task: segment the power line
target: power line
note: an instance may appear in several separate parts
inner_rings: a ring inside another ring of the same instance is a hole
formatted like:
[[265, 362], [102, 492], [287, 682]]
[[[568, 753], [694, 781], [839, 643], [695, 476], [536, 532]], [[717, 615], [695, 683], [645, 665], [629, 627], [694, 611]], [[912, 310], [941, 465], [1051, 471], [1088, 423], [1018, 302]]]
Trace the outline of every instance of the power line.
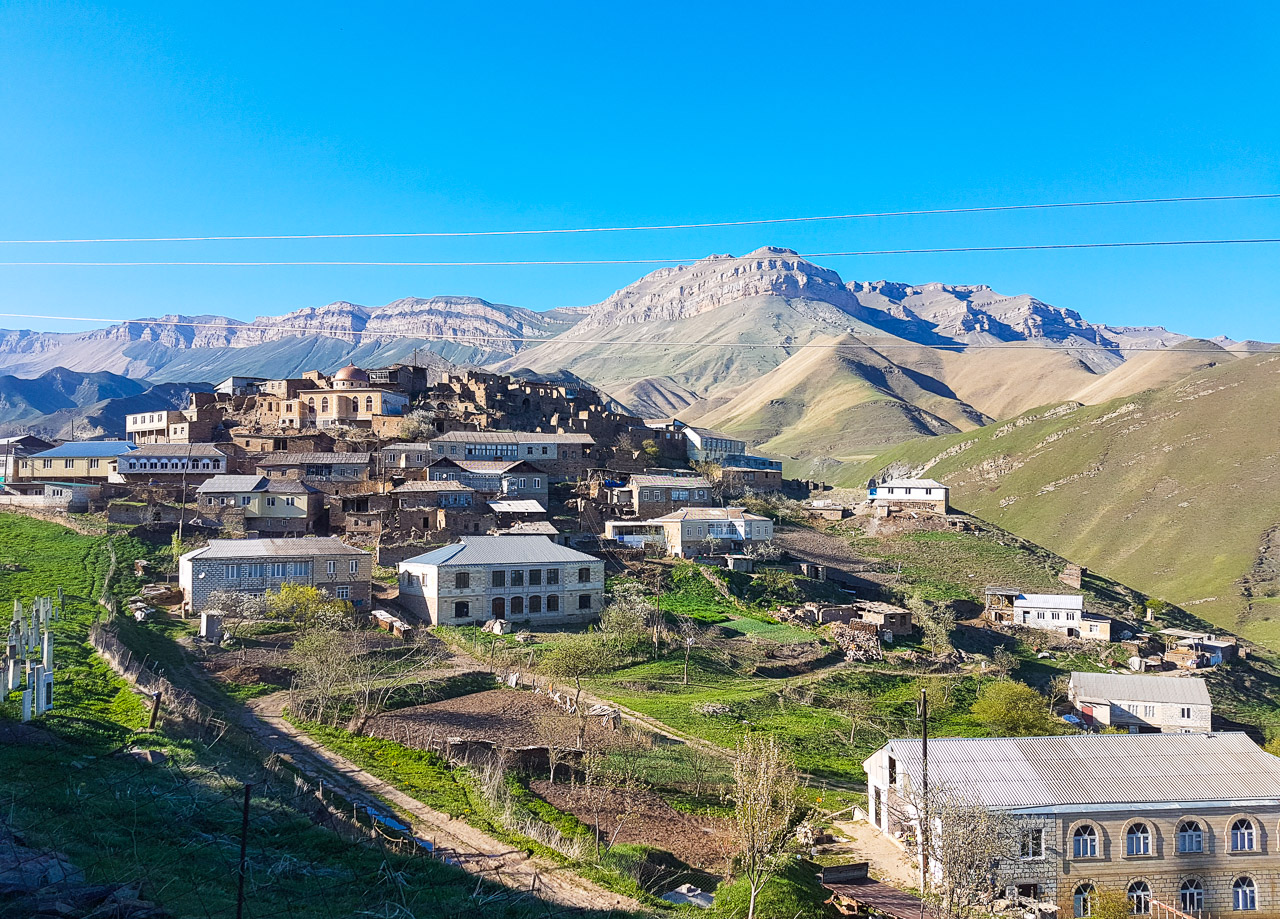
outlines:
[[[117, 319], [101, 317], [75, 317], [38, 314], [0, 313], [0, 318], [11, 318], [191, 328], [209, 328], [227, 332], [243, 330], [287, 332], [297, 336], [358, 337], [367, 336], [392, 340], [407, 339], [469, 345], [497, 342], [508, 343], [543, 344], [556, 338], [465, 334], [453, 335], [436, 333], [406, 334], [387, 331], [316, 329], [291, 325], [268, 325], [230, 321], [224, 323], [165, 319]], [[790, 350], [813, 349], [912, 350], [927, 349], [955, 351], [1026, 350], [1032, 342], [996, 344], [933, 343], [912, 343], [892, 336], [897, 341], [883, 344], [860, 341], [792, 343], [782, 342], [738, 342], [658, 341], [650, 339], [569, 338], [564, 343], [661, 347], [740, 349], [777, 349]], [[1193, 348], [1120, 345], [1116, 349], [1122, 352], [1152, 352], [1176, 350], [1187, 353], [1223, 353], [1223, 348]], [[1097, 344], [1055, 345], [1048, 350], [1075, 351], [1110, 350]], [[862, 337], [871, 338], [880, 337], [876, 332]]]
[[[75, 262], [37, 261], [16, 261], [0, 262], [0, 267], [496, 267], [688, 264], [703, 260], [696, 258], [653, 258], [648, 259], [505, 260], [451, 261], [284, 260], [280, 261], [81, 261]], [[964, 253], [1198, 246], [1279, 243], [1280, 238], [1235, 238], [1227, 239], [1165, 240], [1098, 243], [1066, 243], [1058, 244], [946, 247], [825, 252], [778, 256], [808, 260], [842, 257]]]
[[879, 218], [1056, 209], [1147, 205], [1156, 204], [1280, 199], [1280, 192], [1262, 194], [1166, 197], [1074, 202], [1043, 203], [893, 211], [674, 224], [470, 231], [406, 232], [325, 234], [227, 235], [163, 237], [133, 237], [0, 240], [0, 244], [58, 244], [245, 241], [343, 239], [434, 238], [553, 235], [720, 228]]

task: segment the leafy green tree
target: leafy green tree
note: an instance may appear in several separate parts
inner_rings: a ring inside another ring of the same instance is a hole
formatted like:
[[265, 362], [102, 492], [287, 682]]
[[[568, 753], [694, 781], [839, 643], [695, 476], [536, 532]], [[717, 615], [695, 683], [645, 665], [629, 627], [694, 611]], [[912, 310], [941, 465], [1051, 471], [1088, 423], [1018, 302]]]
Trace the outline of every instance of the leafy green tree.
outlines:
[[575, 687], [574, 706], [578, 716], [578, 748], [582, 748], [585, 738], [585, 714], [580, 704], [583, 679], [612, 669], [614, 658], [610, 648], [600, 637], [597, 632], [565, 635], [540, 661], [540, 668], [551, 677], [573, 681]]
[[1001, 736], [1027, 736], [1061, 734], [1061, 724], [1049, 711], [1046, 699], [1034, 689], [1024, 684], [1006, 679], [1002, 679], [983, 685], [976, 700], [971, 707], [972, 716], [994, 734]]
[[624, 655], [636, 654], [659, 617], [655, 606], [644, 593], [643, 588], [637, 581], [621, 580], [614, 584], [611, 600], [602, 612], [600, 628], [606, 642], [618, 653]]
[[1091, 919], [1130, 919], [1133, 914], [1133, 907], [1126, 891], [1114, 888], [1101, 888], [1095, 890], [1092, 896], [1091, 911]]

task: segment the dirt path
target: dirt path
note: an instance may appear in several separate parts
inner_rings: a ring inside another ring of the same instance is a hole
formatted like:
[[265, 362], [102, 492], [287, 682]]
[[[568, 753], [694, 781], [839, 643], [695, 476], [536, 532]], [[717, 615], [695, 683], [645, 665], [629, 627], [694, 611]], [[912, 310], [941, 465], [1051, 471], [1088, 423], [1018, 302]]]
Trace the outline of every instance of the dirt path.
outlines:
[[467, 871], [513, 888], [527, 891], [562, 906], [607, 910], [644, 911], [636, 900], [607, 891], [546, 859], [534, 858], [411, 797], [312, 740], [282, 717], [287, 691], [250, 700], [240, 719], [240, 725], [268, 748], [352, 801], [367, 803], [382, 810], [381, 800], [391, 803], [410, 823], [415, 834], [431, 840], [438, 847], [449, 850]]

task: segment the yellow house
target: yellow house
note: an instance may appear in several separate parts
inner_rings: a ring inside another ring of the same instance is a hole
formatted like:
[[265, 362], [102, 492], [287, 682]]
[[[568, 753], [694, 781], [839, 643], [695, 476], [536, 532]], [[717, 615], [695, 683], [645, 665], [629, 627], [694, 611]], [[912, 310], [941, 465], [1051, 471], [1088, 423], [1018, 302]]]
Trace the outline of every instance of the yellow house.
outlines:
[[21, 459], [17, 473], [18, 479], [29, 480], [55, 478], [60, 481], [105, 481], [116, 474], [119, 457], [136, 449], [134, 444], [124, 441], [104, 441], [76, 442], [72, 441]]

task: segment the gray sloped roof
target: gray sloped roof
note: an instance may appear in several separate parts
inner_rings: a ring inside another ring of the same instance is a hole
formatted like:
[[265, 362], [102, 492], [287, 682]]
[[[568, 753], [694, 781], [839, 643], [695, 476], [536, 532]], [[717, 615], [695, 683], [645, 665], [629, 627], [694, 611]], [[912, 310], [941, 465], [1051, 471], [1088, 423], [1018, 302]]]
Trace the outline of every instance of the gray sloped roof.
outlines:
[[1189, 704], [1211, 704], [1207, 685], [1203, 679], [1191, 677], [1171, 677], [1123, 674], [1072, 672], [1071, 683], [1079, 697], [1094, 699], [1138, 701], [1158, 703]]
[[463, 537], [460, 542], [439, 548], [404, 561], [400, 565], [448, 565], [455, 566], [501, 564], [525, 565], [596, 562], [600, 560], [590, 555], [558, 545], [544, 535], [515, 536], [492, 536]]
[[370, 463], [371, 454], [367, 452], [353, 453], [337, 453], [303, 452], [297, 453], [283, 452], [271, 453], [256, 461], [258, 466], [294, 465], [301, 464], [330, 465], [362, 465]]
[[229, 559], [244, 559], [265, 560], [284, 557], [306, 557], [336, 555], [348, 555], [353, 556], [370, 555], [366, 551], [345, 544], [335, 537], [309, 537], [305, 538], [245, 539], [211, 540], [208, 545], [189, 554], [202, 560]]
[[704, 477], [696, 476], [661, 475], [651, 474], [634, 474], [629, 481], [629, 486], [636, 487], [669, 487], [673, 488], [710, 489], [711, 485]]
[[210, 478], [201, 484], [196, 490], [196, 494], [216, 494], [252, 492], [267, 489], [268, 479], [261, 475], [218, 475]]
[[[929, 778], [931, 786], [944, 787], [975, 804], [1004, 809], [1022, 809], [1048, 806], [1161, 804], [1192, 800], [1276, 800], [1280, 779], [1280, 758], [1267, 753], [1241, 732], [1198, 734], [1094, 734], [1014, 738], [931, 738], [929, 745]], [[899, 739], [886, 745], [906, 775], [918, 782], [921, 770], [919, 739]]]

